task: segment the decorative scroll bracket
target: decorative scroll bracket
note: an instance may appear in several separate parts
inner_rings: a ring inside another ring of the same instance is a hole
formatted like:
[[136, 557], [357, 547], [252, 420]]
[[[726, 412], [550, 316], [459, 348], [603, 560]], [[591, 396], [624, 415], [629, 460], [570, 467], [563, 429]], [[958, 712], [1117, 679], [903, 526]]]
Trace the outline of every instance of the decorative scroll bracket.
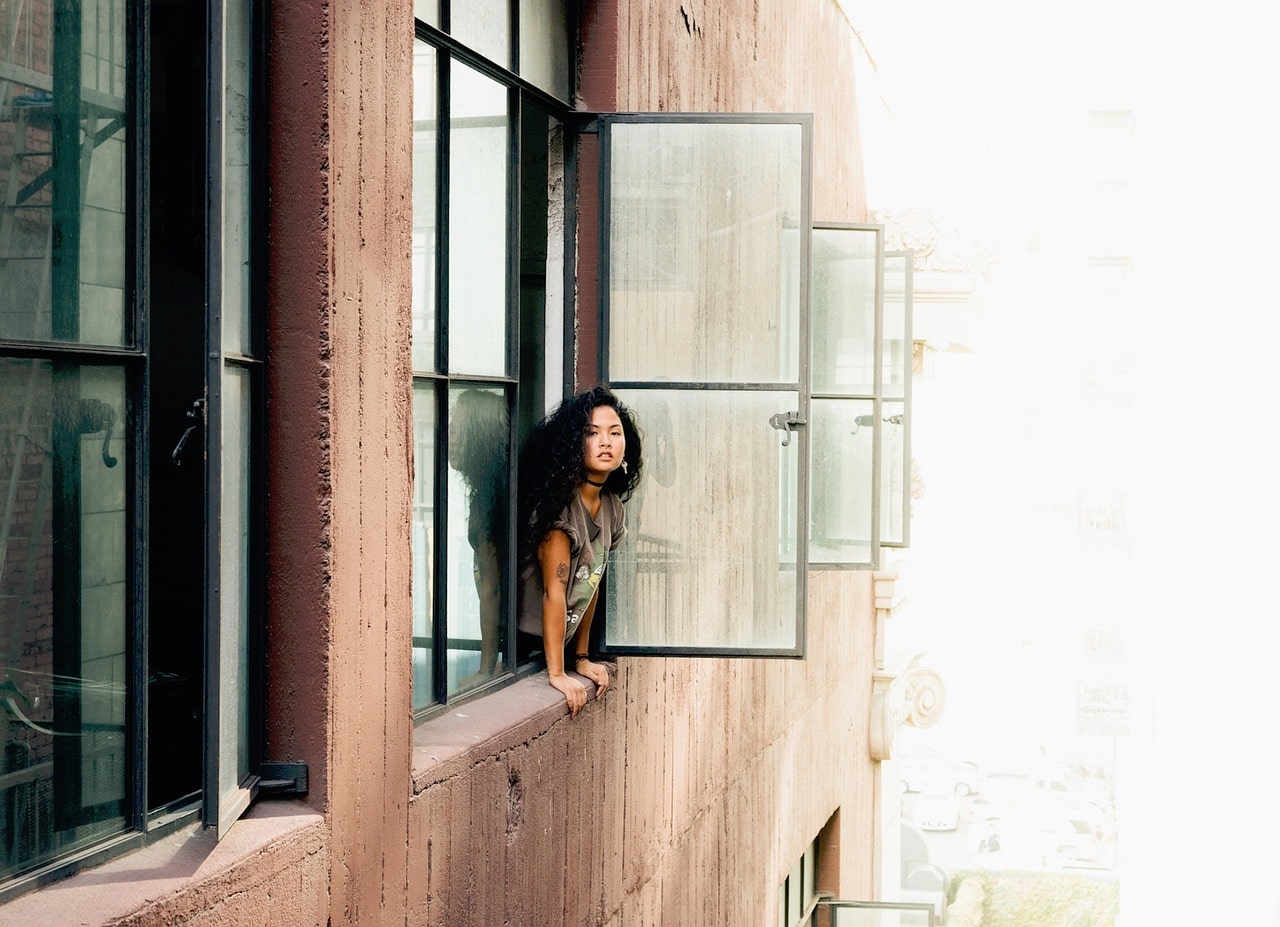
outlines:
[[920, 663], [922, 655], [918, 655], [898, 674], [878, 672], [873, 676], [873, 687], [870, 708], [870, 728], [869, 747], [872, 760], [883, 761], [892, 758], [893, 745], [898, 729], [905, 724], [922, 729], [933, 726], [941, 716], [945, 703], [945, 687], [939, 672]]

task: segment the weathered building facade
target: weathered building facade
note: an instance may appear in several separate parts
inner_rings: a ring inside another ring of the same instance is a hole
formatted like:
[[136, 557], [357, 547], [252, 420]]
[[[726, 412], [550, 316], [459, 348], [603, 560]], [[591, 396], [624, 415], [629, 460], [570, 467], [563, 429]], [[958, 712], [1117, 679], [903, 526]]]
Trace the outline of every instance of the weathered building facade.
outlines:
[[[37, 270], [0, 269], [10, 294], [52, 279], [52, 301], [12, 299], [0, 322], [0, 423], [15, 491], [46, 481], [52, 514], [14, 502], [4, 593], [25, 594], [26, 612], [0, 612], [13, 638], [9, 678], [97, 679], [88, 648], [110, 664], [112, 719], [97, 728], [83, 681], [49, 713], [10, 699], [10, 742], [48, 743], [50, 787], [50, 824], [23, 814], [40, 749], [5, 768], [8, 887], [0, 924], [792, 924], [817, 889], [847, 899], [877, 896], [879, 780], [871, 743], [878, 618], [872, 571], [809, 568], [802, 555], [781, 571], [803, 629], [773, 656], [617, 656], [614, 686], [574, 720], [538, 668], [517, 666], [508, 647], [487, 661], [484, 594], [466, 529], [467, 487], [448, 467], [457, 402], [468, 389], [502, 397], [507, 415], [498, 453], [510, 471], [521, 428], [560, 397], [623, 367], [598, 310], [602, 290], [642, 284], [668, 300], [671, 285], [600, 246], [599, 223], [619, 214], [616, 189], [601, 189], [599, 113], [809, 114], [805, 169], [794, 181], [808, 212], [782, 217], [780, 227], [867, 222], [853, 77], [858, 38], [835, 0], [531, 2], [355, 3], [279, 0], [256, 6], [85, 1], [75, 17], [38, 1], [13, 14], [4, 80], [9, 210], [35, 205], [30, 151], [78, 149], [82, 171], [50, 155], [52, 225], [33, 214], [14, 220]], [[663, 435], [644, 384], [659, 373], [629, 378], [657, 481], [688, 499], [702, 457], [662, 471]], [[778, 501], [778, 483], [737, 481], [733, 513], [710, 530], [752, 536]], [[719, 346], [727, 373], [706, 377], [723, 394], [753, 379], [735, 368], [751, 337]], [[20, 631], [35, 640], [47, 611], [52, 664], [22, 663]], [[509, 550], [495, 592], [506, 629], [514, 606]], [[809, 263], [783, 245], [778, 255], [739, 253], [741, 264]], [[709, 623], [719, 587], [686, 593]], [[663, 612], [684, 593], [676, 580], [646, 600]], [[751, 467], [775, 468], [779, 432], [765, 429], [771, 443]], [[54, 745], [75, 724], [76, 753], [60, 761]], [[105, 529], [110, 565], [91, 575]], [[58, 554], [70, 524], [81, 555]], [[681, 397], [665, 393], [681, 437]], [[106, 84], [89, 85], [93, 48]], [[81, 230], [79, 254], [65, 250], [71, 225]], [[75, 85], [78, 116], [58, 106]], [[666, 512], [656, 489], [644, 511]]]

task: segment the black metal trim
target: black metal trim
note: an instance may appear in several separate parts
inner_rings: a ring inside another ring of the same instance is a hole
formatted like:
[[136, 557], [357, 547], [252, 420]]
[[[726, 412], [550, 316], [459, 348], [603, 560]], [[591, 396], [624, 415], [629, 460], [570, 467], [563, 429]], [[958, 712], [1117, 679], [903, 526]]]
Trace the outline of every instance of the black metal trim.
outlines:
[[[150, 525], [147, 474], [151, 440], [151, 376], [149, 362], [126, 374], [128, 394], [139, 398], [130, 416], [132, 453], [125, 454], [129, 492], [126, 505], [131, 532], [129, 591], [130, 616], [126, 624], [127, 676], [129, 680], [126, 738], [130, 764], [130, 807], [125, 814], [132, 829], [147, 830], [149, 795], [149, 683], [149, 573], [146, 567]], [[126, 164], [127, 204], [150, 204], [150, 193], [151, 23], [149, 7], [128, 4], [125, 21], [132, 40], [126, 71], [133, 105], [125, 141]], [[134, 248], [127, 285], [131, 341], [143, 361], [150, 359], [150, 225], [143, 205], [126, 210], [126, 237]]]
[[204, 723], [202, 775], [203, 791], [202, 820], [205, 827], [217, 829], [221, 808], [220, 769], [221, 713], [219, 675], [221, 644], [220, 633], [221, 603], [220, 560], [221, 548], [221, 453], [222, 407], [222, 299], [221, 258], [223, 213], [221, 191], [223, 183], [222, 110], [225, 77], [222, 67], [223, 4], [215, 1], [207, 6], [206, 34], [212, 39], [205, 63], [205, 163], [206, 181], [204, 211], [206, 231], [204, 263], [205, 313], [205, 395], [204, 414], [205, 466], [204, 513], [204, 672], [203, 689]]
[[571, 395], [574, 389], [575, 363], [575, 337], [577, 265], [578, 210], [576, 206], [580, 174], [578, 134], [565, 122], [561, 122], [564, 148], [564, 178], [562, 206], [564, 217], [563, 248], [564, 256], [561, 322], [561, 398]]
[[267, 332], [267, 246], [268, 214], [267, 203], [269, 148], [266, 66], [267, 11], [265, 2], [253, 2], [251, 11], [250, 104], [250, 203], [249, 232], [250, 238], [249, 331], [251, 358], [232, 355], [227, 359], [249, 369], [250, 407], [249, 568], [248, 686], [249, 770], [265, 777], [260, 768], [266, 755], [266, 715], [267, 691], [266, 662], [268, 639], [266, 620], [267, 585], [266, 576], [267, 554], [267, 409], [266, 380], [269, 358]]
[[[419, 20], [415, 20], [415, 38], [428, 43], [500, 83], [518, 88], [521, 92], [531, 95], [539, 106], [553, 113], [563, 111], [566, 115], [574, 112], [572, 103], [558, 98], [544, 89], [532, 83], [510, 69], [495, 62], [454, 39], [446, 31]], [[512, 35], [513, 48], [518, 47], [519, 38], [517, 33]]]
[[11, 357], [45, 359], [68, 359], [83, 364], [125, 364], [146, 362], [147, 356], [142, 350], [131, 347], [92, 345], [68, 341], [25, 341], [9, 339], [0, 339], [0, 354]]

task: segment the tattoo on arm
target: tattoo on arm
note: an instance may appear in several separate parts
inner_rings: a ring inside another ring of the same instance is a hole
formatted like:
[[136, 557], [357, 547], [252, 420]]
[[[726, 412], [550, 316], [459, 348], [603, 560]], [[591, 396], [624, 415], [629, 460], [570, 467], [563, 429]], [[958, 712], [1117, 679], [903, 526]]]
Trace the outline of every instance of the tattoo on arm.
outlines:
[[556, 569], [556, 578], [562, 582], [567, 580], [569, 573], [569, 567], [567, 563], [561, 562]]

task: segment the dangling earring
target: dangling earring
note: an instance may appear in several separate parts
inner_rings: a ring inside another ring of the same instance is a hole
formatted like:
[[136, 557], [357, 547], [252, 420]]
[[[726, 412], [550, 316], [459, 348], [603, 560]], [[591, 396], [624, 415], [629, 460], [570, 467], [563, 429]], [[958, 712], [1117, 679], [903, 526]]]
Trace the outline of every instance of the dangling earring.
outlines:
[[628, 462], [624, 459], [621, 464], [621, 468], [625, 475], [628, 471]]

